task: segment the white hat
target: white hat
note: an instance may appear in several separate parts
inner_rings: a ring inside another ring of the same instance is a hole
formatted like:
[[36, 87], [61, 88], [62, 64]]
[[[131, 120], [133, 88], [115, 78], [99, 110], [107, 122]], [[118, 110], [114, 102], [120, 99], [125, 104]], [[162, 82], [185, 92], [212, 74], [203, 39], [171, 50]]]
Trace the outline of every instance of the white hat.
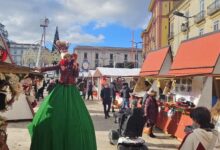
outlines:
[[65, 56], [70, 55], [71, 57], [71, 54], [67, 52], [61, 52], [61, 58], [62, 60]]

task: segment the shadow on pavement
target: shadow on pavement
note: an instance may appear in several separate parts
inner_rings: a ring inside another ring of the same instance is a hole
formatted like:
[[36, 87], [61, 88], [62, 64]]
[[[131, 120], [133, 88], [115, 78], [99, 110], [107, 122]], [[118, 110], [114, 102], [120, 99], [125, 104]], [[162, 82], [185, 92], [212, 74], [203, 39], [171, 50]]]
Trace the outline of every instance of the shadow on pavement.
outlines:
[[118, 126], [119, 125], [114, 123], [114, 119], [115, 118], [111, 117], [107, 119], [104, 118], [104, 114], [100, 115], [93, 115], [91, 116], [93, 121], [94, 125], [96, 131], [108, 131], [112, 129], [115, 129], [116, 130]]
[[89, 110], [90, 115], [92, 113], [94, 113], [104, 115], [104, 112], [101, 110]]
[[150, 147], [157, 148], [162, 149], [160, 148], [165, 149], [163, 148], [170, 149], [178, 149], [178, 146], [180, 145], [172, 144], [155, 144], [146, 142], [149, 149], [152, 150], [152, 148]]

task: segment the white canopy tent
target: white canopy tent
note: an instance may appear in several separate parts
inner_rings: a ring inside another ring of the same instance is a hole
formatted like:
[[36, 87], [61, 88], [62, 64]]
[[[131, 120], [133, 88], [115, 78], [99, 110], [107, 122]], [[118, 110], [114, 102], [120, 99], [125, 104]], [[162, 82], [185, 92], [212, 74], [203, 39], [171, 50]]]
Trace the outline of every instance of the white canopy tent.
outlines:
[[94, 77], [94, 74], [96, 70], [89, 70], [88, 75], [88, 77]]
[[82, 78], [86, 77], [86, 79], [89, 75], [89, 72], [79, 72], [79, 77]]
[[101, 67], [97, 67], [92, 77], [98, 78], [98, 84], [99, 82], [97, 90], [98, 94], [98, 100], [100, 97], [100, 93], [101, 89], [100, 78], [104, 77], [108, 77], [112, 79], [111, 80], [114, 78], [121, 77], [127, 78], [129, 80], [134, 77], [138, 77], [140, 73], [140, 68], [135, 68], [131, 69], [127, 68], [111, 68]]
[[95, 70], [90, 70], [88, 71], [83, 71], [79, 72], [79, 77], [84, 78], [82, 77], [88, 78], [89, 77], [93, 77], [95, 72]]
[[112, 77], [134, 77], [139, 76], [140, 72], [140, 68], [135, 68], [131, 69], [125, 68], [109, 68], [101, 67], [97, 67], [97, 69], [96, 69], [93, 77], [99, 77], [103, 76]]

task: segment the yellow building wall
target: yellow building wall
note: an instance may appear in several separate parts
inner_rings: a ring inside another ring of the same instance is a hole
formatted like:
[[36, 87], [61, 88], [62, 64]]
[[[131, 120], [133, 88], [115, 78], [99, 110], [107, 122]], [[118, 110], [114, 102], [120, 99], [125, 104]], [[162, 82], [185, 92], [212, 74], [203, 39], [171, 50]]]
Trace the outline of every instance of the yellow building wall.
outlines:
[[173, 6], [173, 2], [165, 1], [162, 3], [162, 8], [163, 6], [162, 11], [162, 15], [168, 15], [168, 13], [172, 10]]
[[169, 25], [169, 19], [167, 18], [162, 18], [162, 32], [161, 43], [161, 47], [164, 47], [168, 45], [168, 39]]
[[[142, 34], [143, 44], [144, 45], [148, 45], [143, 48], [143, 54], [145, 54], [152, 50], [158, 49], [164, 47], [168, 45], [168, 41], [169, 25], [169, 19], [168, 15], [171, 10], [173, 9], [174, 3], [175, 0], [171, 1], [166, 1], [168, 0], [161, 1], [161, 6], [159, 1], [151, 0], [150, 4], [149, 11], [152, 12], [152, 18], [148, 25], [147, 29], [144, 31], [146, 31], [145, 34]], [[162, 12], [159, 11], [162, 9]], [[148, 36], [149, 38], [145, 37]], [[154, 3], [154, 8], [153, 6]], [[161, 34], [160, 32], [161, 30]], [[150, 27], [152, 28], [149, 28]], [[146, 40], [147, 39], [149, 40]]]
[[[203, 29], [203, 34], [205, 34], [210, 33], [214, 31], [213, 25], [215, 21], [219, 20], [219, 23], [220, 21], [220, 11], [217, 13], [211, 16], [210, 17], [207, 13], [207, 7], [215, 1], [213, 0], [206, 0], [204, 1], [205, 9], [205, 20], [198, 24], [194, 22], [194, 18], [189, 18], [189, 33], [188, 31], [189, 38], [199, 37], [199, 33], [200, 29]], [[186, 20], [184, 17], [175, 16], [172, 14], [170, 14], [170, 24], [174, 23], [173, 24], [174, 28], [173, 27], [174, 34], [174, 38], [171, 40], [169, 42], [172, 48], [174, 55], [177, 53], [178, 48], [180, 44], [183, 40], [186, 40], [187, 34], [187, 32], [185, 32], [185, 33], [181, 31], [181, 24], [187, 21]], [[193, 16], [199, 13], [200, 11], [199, 4], [199, 0], [185, 0], [176, 10], [183, 13], [188, 11], [189, 12], [189, 16]], [[220, 23], [219, 24], [219, 30], [220, 28]]]

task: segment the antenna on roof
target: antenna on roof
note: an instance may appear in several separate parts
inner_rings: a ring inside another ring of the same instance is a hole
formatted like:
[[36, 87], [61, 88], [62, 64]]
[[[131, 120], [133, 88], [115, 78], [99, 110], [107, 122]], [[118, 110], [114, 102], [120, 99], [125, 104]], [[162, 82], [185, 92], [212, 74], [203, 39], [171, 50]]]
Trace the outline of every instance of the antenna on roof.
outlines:
[[131, 59], [135, 61], [134, 58], [134, 31], [132, 31], [132, 41], [131, 39], [132, 44], [131, 57]]

